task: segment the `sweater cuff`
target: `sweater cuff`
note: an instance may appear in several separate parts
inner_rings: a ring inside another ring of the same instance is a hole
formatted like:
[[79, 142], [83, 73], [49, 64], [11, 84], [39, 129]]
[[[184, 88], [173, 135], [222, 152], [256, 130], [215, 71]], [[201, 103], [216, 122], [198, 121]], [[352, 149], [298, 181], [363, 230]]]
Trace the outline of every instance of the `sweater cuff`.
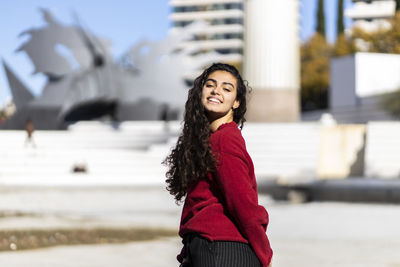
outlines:
[[183, 261], [185, 251], [185, 247], [183, 247], [180, 253], [181, 254], [176, 255], [178, 256], [176, 257], [178, 262], [180, 263], [184, 262]]

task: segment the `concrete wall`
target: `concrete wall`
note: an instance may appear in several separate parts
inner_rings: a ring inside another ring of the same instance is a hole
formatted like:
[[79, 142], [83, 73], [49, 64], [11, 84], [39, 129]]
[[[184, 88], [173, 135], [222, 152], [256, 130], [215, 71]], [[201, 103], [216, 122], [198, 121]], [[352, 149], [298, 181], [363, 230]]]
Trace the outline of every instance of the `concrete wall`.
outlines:
[[400, 178], [400, 122], [372, 122], [367, 125], [367, 139], [366, 146], [365, 169], [365, 173], [367, 177], [375, 178], [396, 179]]
[[356, 86], [355, 81], [355, 55], [345, 57], [333, 59], [332, 58], [330, 67], [331, 77], [331, 90], [329, 90], [329, 107], [333, 108], [345, 106], [352, 106], [356, 105], [356, 95], [355, 90]]
[[321, 179], [336, 179], [345, 178], [351, 176], [364, 176], [364, 159], [365, 143], [366, 125], [335, 125], [333, 126], [326, 126], [321, 128], [321, 134], [320, 147], [317, 168], [317, 177]]
[[391, 92], [400, 88], [400, 55], [377, 53], [356, 53], [356, 94], [360, 97], [365, 97], [384, 93]]
[[330, 100], [330, 108], [353, 106], [360, 105], [359, 99], [394, 91], [400, 88], [400, 55], [377, 53], [357, 53], [348, 56], [331, 59], [331, 77]]
[[256, 89], [251, 92], [248, 102], [248, 109], [246, 115], [246, 120], [253, 122], [299, 122], [300, 106], [299, 94], [298, 90], [284, 90], [280, 89], [276, 90], [270, 90]]

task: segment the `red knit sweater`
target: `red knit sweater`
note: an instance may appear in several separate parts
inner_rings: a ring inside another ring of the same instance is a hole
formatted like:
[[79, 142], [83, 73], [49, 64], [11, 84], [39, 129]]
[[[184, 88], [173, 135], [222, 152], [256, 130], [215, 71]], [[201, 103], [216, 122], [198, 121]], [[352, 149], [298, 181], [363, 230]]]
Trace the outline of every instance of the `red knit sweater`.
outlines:
[[[210, 137], [210, 143], [214, 154], [218, 158], [217, 171], [200, 180], [188, 188], [187, 194], [182, 213], [179, 234], [182, 238], [187, 233], [197, 233], [211, 241], [235, 241], [249, 243], [258, 257], [263, 267], [267, 267], [270, 263], [273, 252], [266, 234], [266, 230], [268, 223], [268, 214], [264, 207], [258, 205], [257, 188], [252, 161], [246, 149], [244, 140], [235, 122], [229, 122], [221, 125]], [[177, 258], [181, 263], [184, 252], [183, 250]]]

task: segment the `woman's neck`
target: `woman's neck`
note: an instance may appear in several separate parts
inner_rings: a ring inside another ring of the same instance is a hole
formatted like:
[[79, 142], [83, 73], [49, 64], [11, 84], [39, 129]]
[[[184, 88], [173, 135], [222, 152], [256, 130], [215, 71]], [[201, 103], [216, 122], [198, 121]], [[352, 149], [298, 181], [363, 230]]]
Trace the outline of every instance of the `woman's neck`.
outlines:
[[219, 127], [220, 126], [225, 123], [228, 123], [233, 121], [233, 118], [229, 117], [230, 118], [222, 117], [221, 118], [211, 121], [210, 122], [210, 128], [212, 132], [215, 132]]

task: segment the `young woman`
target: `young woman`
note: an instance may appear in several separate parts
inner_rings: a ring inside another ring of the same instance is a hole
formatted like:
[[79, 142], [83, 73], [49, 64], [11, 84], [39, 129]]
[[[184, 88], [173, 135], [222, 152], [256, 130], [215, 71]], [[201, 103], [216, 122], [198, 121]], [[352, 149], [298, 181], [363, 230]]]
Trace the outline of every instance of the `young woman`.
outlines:
[[195, 79], [193, 88], [189, 90], [188, 99], [185, 106], [184, 125], [182, 133], [178, 139], [176, 146], [164, 162], [169, 168], [167, 175], [167, 188], [178, 202], [185, 198], [181, 219], [179, 234], [183, 239], [184, 246], [181, 252], [177, 257], [182, 266], [201, 267], [261, 267], [266, 267], [270, 265], [272, 252], [266, 233], [268, 222], [268, 212], [258, 204], [257, 189], [252, 160], [247, 153], [244, 140], [238, 127], [242, 128], [245, 120], [247, 88], [239, 73], [232, 65], [216, 63], [205, 70], [199, 77]]

